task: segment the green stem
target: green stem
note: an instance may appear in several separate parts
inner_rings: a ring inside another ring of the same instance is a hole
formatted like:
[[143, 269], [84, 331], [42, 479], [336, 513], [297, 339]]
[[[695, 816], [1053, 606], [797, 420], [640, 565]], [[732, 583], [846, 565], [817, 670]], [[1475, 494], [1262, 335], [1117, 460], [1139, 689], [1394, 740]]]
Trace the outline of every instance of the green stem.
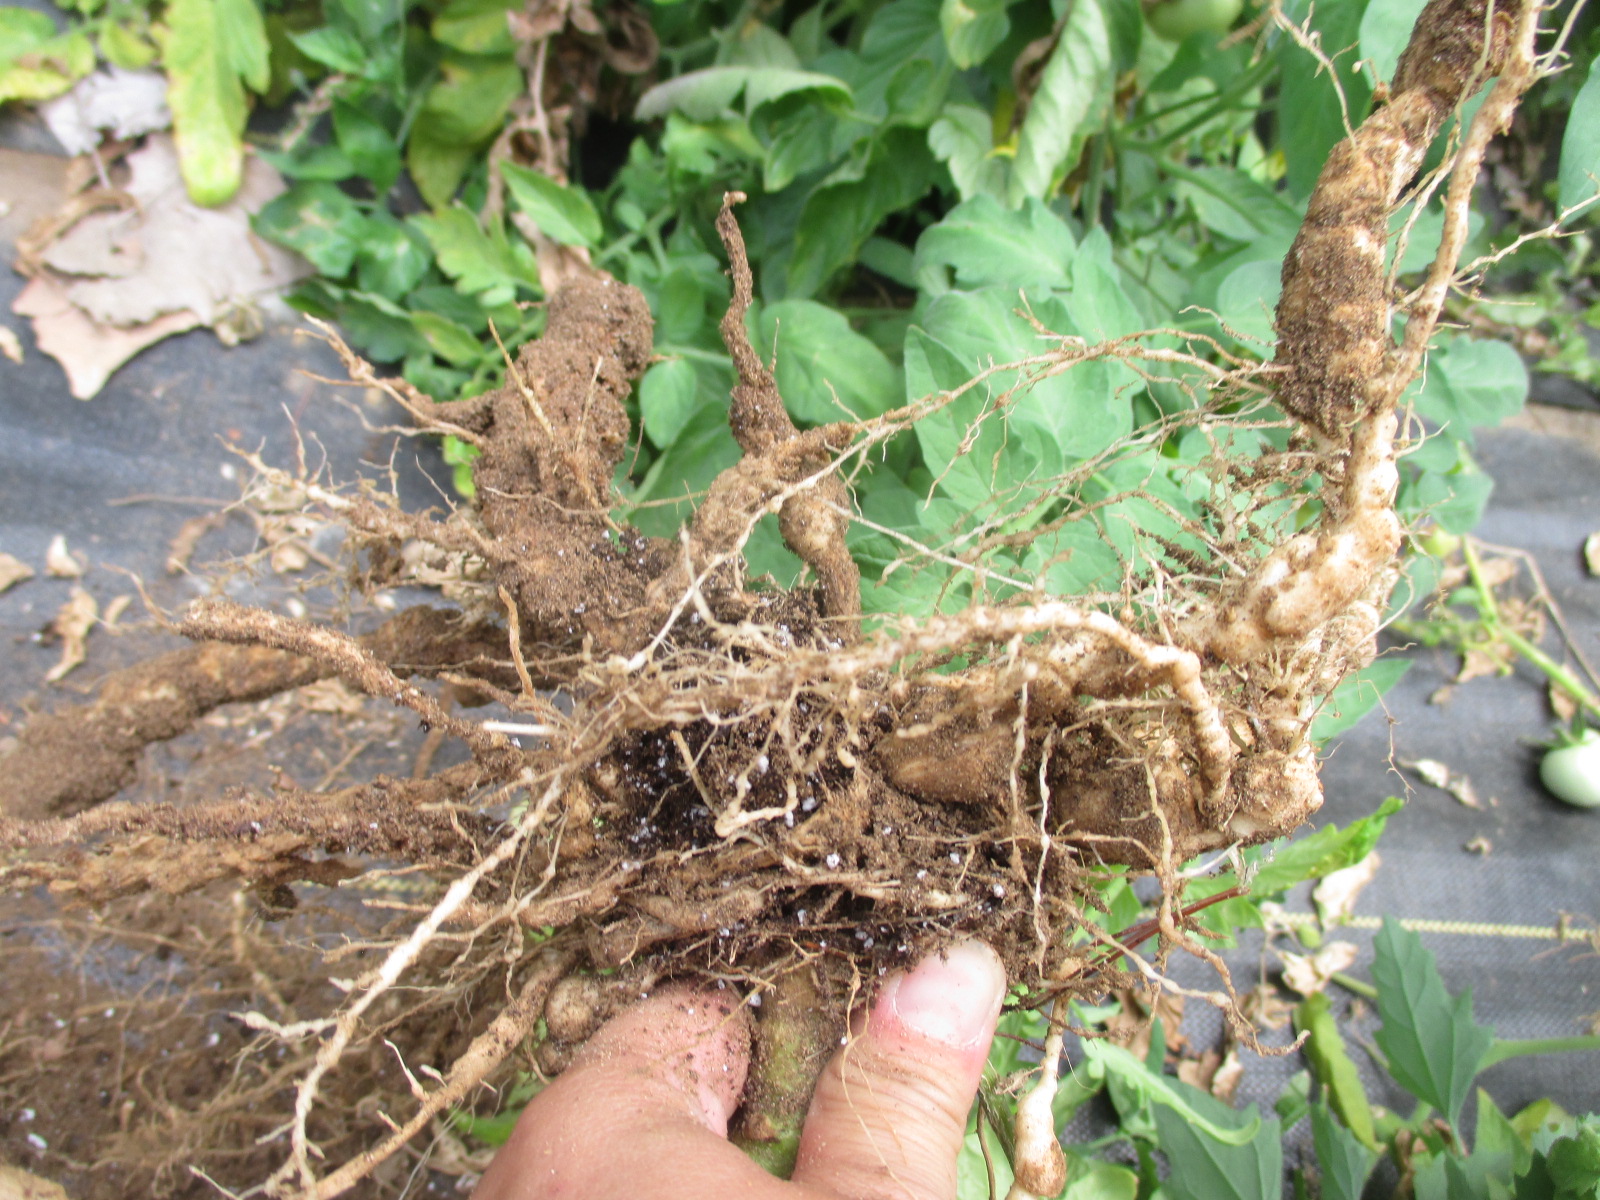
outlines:
[[1330, 975], [1331, 980], [1348, 990], [1371, 1001], [1376, 1001], [1378, 997], [1378, 988], [1340, 972], [1336, 972]]
[[1559, 1053], [1590, 1052], [1600, 1051], [1600, 1036], [1573, 1036], [1560, 1038], [1526, 1039], [1497, 1039], [1485, 1054], [1478, 1068], [1480, 1072], [1503, 1061], [1526, 1056]]
[[1501, 640], [1542, 672], [1561, 690], [1582, 707], [1600, 717], [1600, 700], [1583, 683], [1576, 674], [1555, 660], [1530, 640], [1504, 624], [1492, 588], [1484, 577], [1481, 559], [1470, 539], [1463, 539], [1461, 544], [1464, 560], [1477, 595], [1477, 605], [1486, 631], [1493, 637]]

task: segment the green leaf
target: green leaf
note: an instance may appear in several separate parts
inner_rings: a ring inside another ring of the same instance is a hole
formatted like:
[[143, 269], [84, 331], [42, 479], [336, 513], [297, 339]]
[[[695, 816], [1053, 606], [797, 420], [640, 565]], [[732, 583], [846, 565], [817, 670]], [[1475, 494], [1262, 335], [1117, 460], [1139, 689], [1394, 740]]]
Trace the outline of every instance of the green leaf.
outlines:
[[1078, 248], [1069, 227], [1040, 200], [1029, 197], [1017, 211], [1008, 210], [987, 194], [963, 202], [923, 233], [916, 245], [914, 270], [924, 289], [936, 293], [948, 290], [952, 285], [969, 290], [995, 285], [1023, 291], [1070, 286], [1068, 270]]
[[1368, 3], [1359, 24], [1360, 55], [1371, 65], [1375, 78], [1386, 83], [1392, 79], [1403, 51], [1409, 40], [1417, 19], [1426, 4], [1426, 0], [1385, 0], [1381, 3]]
[[236, 193], [242, 176], [243, 151], [242, 136], [248, 111], [245, 84], [263, 92], [269, 83], [268, 45], [263, 18], [254, 0], [170, 0], [166, 10], [166, 31], [161, 40], [180, 169], [191, 198], [203, 205], [223, 204]]
[[1470, 442], [1470, 429], [1492, 426], [1522, 410], [1529, 388], [1528, 370], [1517, 352], [1505, 342], [1476, 339], [1459, 334], [1441, 342], [1429, 355], [1425, 379], [1415, 388], [1413, 402], [1419, 414]]
[[1308, 196], [1333, 145], [1347, 136], [1347, 125], [1338, 95], [1341, 89], [1348, 105], [1350, 123], [1359, 122], [1368, 109], [1372, 88], [1366, 78], [1350, 70], [1358, 56], [1361, 24], [1369, 0], [1320, 0], [1312, 6], [1302, 0], [1289, 13], [1291, 20], [1302, 22], [1310, 11], [1310, 24], [1326, 54], [1335, 56], [1339, 87], [1338, 91], [1320, 61], [1287, 37], [1281, 41], [1279, 53], [1282, 81], [1278, 109], [1280, 128], [1279, 143], [1285, 155], [1290, 190], [1299, 197]]
[[890, 130], [874, 148], [869, 159], [841, 172], [812, 192], [805, 203], [794, 240], [794, 251], [787, 274], [788, 295], [803, 297], [816, 293], [835, 272], [854, 260], [861, 246], [889, 214], [910, 207], [931, 188], [936, 171], [923, 131], [897, 127]]
[[537, 265], [532, 252], [524, 242], [509, 240], [502, 225], [497, 219], [486, 232], [471, 213], [461, 206], [455, 206], [431, 215], [416, 215], [409, 219], [423, 232], [434, 251], [440, 267], [465, 293], [480, 294], [480, 302], [489, 307], [513, 299], [519, 287], [537, 291]]
[[587, 194], [578, 188], [563, 185], [546, 175], [511, 162], [501, 163], [500, 170], [515, 203], [522, 212], [531, 217], [545, 235], [565, 245], [593, 247], [599, 243], [603, 232], [599, 216]]
[[1559, 205], [1565, 210], [1595, 197], [1600, 175], [1600, 73], [1592, 63], [1589, 74], [1572, 105], [1562, 142], [1559, 171]]
[[515, 45], [509, 29], [508, 14], [517, 7], [516, 0], [451, 0], [433, 20], [430, 30], [437, 41], [454, 49], [473, 54], [507, 54], [514, 51]]
[[1376, 1160], [1376, 1154], [1354, 1133], [1338, 1123], [1327, 1105], [1317, 1102], [1312, 1104], [1310, 1112], [1315, 1150], [1322, 1181], [1322, 1200], [1360, 1200], [1366, 1180]]
[[323, 275], [335, 279], [345, 275], [354, 263], [367, 222], [355, 202], [334, 184], [322, 180], [298, 183], [266, 204], [254, 219], [253, 226], [259, 234], [302, 255]]
[[93, 69], [95, 59], [93, 46], [81, 31], [58, 35], [54, 21], [47, 13], [8, 6], [0, 8], [0, 104], [12, 100], [35, 101], [49, 99], [66, 91], [80, 78]]
[[336, 72], [358, 76], [364, 73], [369, 64], [367, 53], [357, 38], [346, 30], [330, 26], [323, 26], [308, 31], [288, 33], [289, 40], [306, 57]]
[[648, 369], [638, 385], [641, 417], [645, 433], [657, 447], [668, 447], [675, 441], [698, 407], [698, 375], [693, 365], [684, 359], [678, 358], [656, 363]]
[[1493, 1040], [1492, 1030], [1473, 1020], [1470, 990], [1452, 1000], [1439, 976], [1432, 954], [1423, 947], [1418, 936], [1387, 916], [1375, 942], [1374, 981], [1378, 989], [1377, 1007], [1382, 1021], [1375, 1040], [1387, 1059], [1390, 1072], [1403, 1087], [1441, 1113], [1454, 1128], [1471, 1084]]
[[384, 196], [397, 180], [401, 170], [400, 146], [385, 125], [363, 108], [348, 101], [340, 100], [333, 104], [332, 118], [337, 144], [358, 174], [370, 181], [377, 196]]
[[386, 213], [378, 213], [363, 219], [357, 234], [358, 244], [355, 260], [358, 285], [362, 291], [380, 294], [397, 301], [421, 281], [433, 259], [431, 248], [417, 227], [400, 222]]
[[303, 140], [288, 154], [262, 149], [256, 149], [257, 156], [289, 178], [297, 180], [317, 180], [335, 182], [349, 178], [357, 172], [348, 157], [336, 144], [316, 144]]
[[1321, 745], [1350, 729], [1390, 691], [1410, 669], [1412, 662], [1397, 658], [1380, 658], [1365, 667], [1346, 676], [1327, 697], [1313, 720], [1311, 734], [1314, 741]]
[[[160, 49], [148, 38], [148, 25], [142, 22], [138, 26], [120, 21], [108, 21], [100, 30], [98, 43], [101, 54], [112, 64], [126, 70], [139, 70], [150, 66], [156, 59]], [[0, 84], [0, 92], [5, 89]]]
[[[1317, 992], [1305, 998], [1295, 1010], [1295, 1029], [1308, 1035], [1304, 1052], [1333, 1109], [1345, 1124], [1339, 1132], [1352, 1138], [1358, 1147], [1376, 1153], [1379, 1148], [1374, 1131], [1373, 1115], [1354, 1063], [1348, 1055], [1326, 992]], [[1360, 1184], [1346, 1194], [1353, 1200], [1359, 1200]], [[1369, 1156], [1362, 1167], [1362, 1180], [1372, 1161]], [[1313, 1108], [1313, 1120], [1317, 1115], [1320, 1105]]]
[[952, 102], [946, 105], [928, 130], [928, 144], [934, 156], [946, 166], [962, 200], [968, 201], [980, 196], [1002, 198], [1006, 195], [1009, 170], [1007, 161], [996, 155], [993, 140], [993, 121], [988, 111], [975, 105]]
[[724, 65], [689, 72], [648, 89], [635, 107], [635, 118], [649, 121], [676, 111], [696, 122], [710, 122], [728, 113], [743, 93], [745, 114], [785, 96], [808, 92], [818, 103], [842, 110], [851, 102], [851, 89], [839, 77], [780, 66]]
[[1304, 880], [1321, 877], [1359, 862], [1371, 852], [1390, 817], [1401, 810], [1404, 802], [1391, 796], [1372, 814], [1351, 823], [1343, 829], [1331, 824], [1305, 837], [1278, 847], [1253, 875], [1250, 895], [1257, 899], [1267, 899]]
[[414, 312], [411, 319], [413, 324], [435, 354], [455, 367], [475, 364], [485, 356], [484, 347], [470, 331], [441, 315], [429, 312]]
[[436, 137], [426, 129], [413, 129], [406, 145], [406, 165], [424, 200], [435, 209], [442, 209], [451, 202], [458, 186], [476, 157], [475, 147], [447, 137]]
[[[1109, 1079], [1115, 1078], [1143, 1103], [1154, 1107], [1159, 1127], [1163, 1113], [1171, 1114], [1172, 1120], [1222, 1147], [1240, 1149], [1252, 1146], [1269, 1126], [1273, 1130], [1272, 1143], [1276, 1148], [1278, 1121], [1261, 1121], [1254, 1104], [1242, 1112], [1238, 1112], [1198, 1089], [1153, 1071], [1146, 1063], [1125, 1049], [1107, 1041], [1091, 1039], [1082, 1042], [1086, 1064]], [[1210, 1198], [1203, 1189], [1195, 1195]]]
[[1180, 1083], [1179, 1088], [1195, 1116], [1187, 1119], [1178, 1108], [1158, 1107], [1153, 1111], [1157, 1140], [1172, 1169], [1163, 1189], [1172, 1200], [1282, 1200], [1283, 1172], [1280, 1122], [1276, 1117], [1261, 1121], [1253, 1104], [1240, 1113], [1200, 1090]]
[[977, 65], [989, 56], [1008, 35], [1011, 25], [1005, 9], [1010, 5], [1004, 0], [996, 3], [991, 0], [942, 0], [940, 8], [940, 24], [951, 60], [958, 67], [964, 69]]
[[499, 132], [512, 100], [523, 91], [525, 81], [521, 71], [509, 56], [459, 56], [451, 55], [441, 65], [441, 78], [427, 92], [417, 124], [418, 131], [425, 129], [432, 138], [463, 143], [474, 147], [489, 140]]
[[1048, 198], [1073, 166], [1086, 136], [1096, 131], [1109, 103], [1114, 73], [1112, 48], [1102, 0], [1076, 0], [1041, 75], [1018, 136], [1010, 185], [1010, 202], [1017, 206], [1025, 197]]
[[761, 308], [752, 342], [763, 351], [773, 347], [775, 379], [788, 411], [797, 421], [812, 425], [841, 420], [877, 416], [901, 403], [902, 383], [897, 371], [878, 347], [851, 327], [847, 319], [836, 310], [810, 300], [784, 300]]
[[1135, 1200], [1138, 1193], [1139, 1180], [1135, 1172], [1127, 1167], [1084, 1157], [1069, 1152], [1069, 1171], [1066, 1189], [1061, 1193], [1060, 1200]]
[[720, 403], [701, 406], [680, 434], [649, 469], [632, 497], [637, 507], [629, 509], [628, 520], [647, 535], [672, 537], [693, 512], [688, 496], [704, 492], [722, 470], [740, 460], [741, 453], [728, 428], [727, 411]]

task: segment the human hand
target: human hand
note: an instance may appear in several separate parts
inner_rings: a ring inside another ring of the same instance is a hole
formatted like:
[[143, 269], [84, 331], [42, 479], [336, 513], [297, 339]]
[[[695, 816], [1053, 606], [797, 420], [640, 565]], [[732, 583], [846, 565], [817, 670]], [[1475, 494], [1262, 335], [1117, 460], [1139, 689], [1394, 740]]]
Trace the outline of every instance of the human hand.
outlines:
[[857, 1016], [854, 1035], [835, 1055], [820, 1078], [806, 1119], [792, 1183], [774, 1179], [725, 1139], [743, 1088], [750, 1057], [749, 1011], [724, 993], [678, 988], [664, 990], [606, 1022], [560, 1077], [531, 1101], [474, 1194], [476, 1200], [718, 1200], [955, 1200], [957, 1157], [1005, 991], [1005, 971], [991, 948], [966, 940], [888, 980], [869, 1013]]

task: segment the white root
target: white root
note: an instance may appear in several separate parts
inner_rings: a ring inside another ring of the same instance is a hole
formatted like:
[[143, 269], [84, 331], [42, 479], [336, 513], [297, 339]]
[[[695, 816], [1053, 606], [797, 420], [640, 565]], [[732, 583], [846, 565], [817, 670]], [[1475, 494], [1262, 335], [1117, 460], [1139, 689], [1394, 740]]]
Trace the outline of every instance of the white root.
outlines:
[[1044, 1042], [1038, 1077], [1034, 1085], [1018, 1102], [1014, 1128], [1013, 1183], [1005, 1200], [1046, 1200], [1060, 1195], [1066, 1183], [1066, 1158], [1055, 1129], [1053, 1105], [1058, 1086], [1065, 1030], [1065, 1022], [1058, 1021], [1056, 1007], [1052, 1004], [1049, 1031]]

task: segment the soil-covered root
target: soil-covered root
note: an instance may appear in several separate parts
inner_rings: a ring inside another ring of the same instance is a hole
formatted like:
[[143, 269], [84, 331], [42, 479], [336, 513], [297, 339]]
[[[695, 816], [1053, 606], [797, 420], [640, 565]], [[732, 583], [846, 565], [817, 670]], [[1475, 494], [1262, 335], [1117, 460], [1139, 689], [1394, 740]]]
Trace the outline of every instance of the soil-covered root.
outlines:
[[[1039, 1004], [1125, 985], [1174, 989], [1162, 970], [1178, 948], [1214, 964], [1223, 985], [1205, 994], [1248, 1037], [1225, 967], [1197, 936], [1183, 903], [1185, 859], [1290, 833], [1322, 802], [1309, 721], [1339, 678], [1369, 659], [1401, 532], [1394, 511], [1397, 403], [1409, 351], [1391, 352], [1383, 251], [1388, 215], [1448, 114], [1494, 71], [1502, 76], [1463, 144], [1457, 179], [1533, 76], [1534, 5], [1491, 15], [1479, 0], [1431, 0], [1401, 65], [1391, 100], [1332, 156], [1286, 270], [1279, 359], [1269, 377], [1298, 430], [1290, 450], [1214, 476], [1225, 498], [1156, 564], [1129, 568], [1120, 594], [1075, 602], [1028, 592], [914, 622], [862, 625], [857, 571], [845, 550], [851, 462], [951, 402], [946, 394], [872, 420], [797, 430], [742, 328], [752, 283], [728, 200], [719, 223], [735, 277], [724, 335], [739, 375], [730, 416], [744, 459], [714, 482], [679, 543], [646, 539], [612, 517], [607, 489], [627, 438], [623, 399], [650, 356], [650, 319], [638, 292], [603, 278], [577, 279], [552, 297], [546, 336], [521, 351], [504, 388], [460, 406], [406, 396], [424, 426], [464, 437], [480, 449], [476, 508], [438, 520], [329, 496], [380, 583], [406, 579], [417, 543], [476, 560], [457, 589], [470, 613], [507, 622], [489, 660], [510, 663], [519, 688], [499, 693], [543, 739], [525, 748], [447, 711], [354, 638], [215, 601], [189, 614], [189, 631], [296, 653], [460, 737], [473, 761], [410, 787], [304, 799], [312, 831], [272, 857], [273, 870], [345, 836], [344, 817], [384, 810], [440, 835], [437, 844], [350, 842], [351, 850], [414, 858], [449, 882], [353, 981], [345, 1004], [314, 1029], [319, 1041], [293, 1096], [288, 1158], [271, 1183], [280, 1194], [335, 1195], [494, 1070], [542, 1013], [550, 1033], [539, 1059], [553, 1069], [615, 1002], [671, 971], [773, 999], [743, 1132], [754, 1140], [787, 1138], [809, 1082], [803, 1069], [841, 1026], [844, 1006], [881, 976], [961, 934], [987, 939]], [[417, 1084], [417, 1108], [361, 1156], [321, 1177], [312, 1118], [398, 988], [432, 968], [448, 980], [505, 972], [507, 1008], [433, 1089]], [[740, 552], [759, 518], [770, 512], [816, 582], [784, 593], [749, 587]], [[1155, 874], [1163, 891], [1154, 925], [1121, 938], [1090, 917], [1111, 868]], [[87, 840], [93, 825], [21, 826], [3, 828], [15, 869], [71, 887], [73, 868], [53, 848]], [[1285, 495], [1308, 493], [1314, 476], [1323, 515], [1301, 534], [1264, 514]], [[153, 811], [147, 828], [167, 839], [220, 840]], [[1105, 350], [1065, 345], [1033, 367], [1056, 371]], [[111, 824], [97, 855], [119, 864], [135, 853]], [[1408, 311], [1408, 334], [1438, 319], [1431, 291]], [[535, 681], [560, 681], [570, 712], [534, 692]], [[241, 848], [226, 870], [261, 877]], [[1223, 397], [1192, 420], [1220, 423]], [[1050, 1162], [1022, 1187], [1048, 1190]], [[1452, 183], [1450, 225], [1468, 203]]]

